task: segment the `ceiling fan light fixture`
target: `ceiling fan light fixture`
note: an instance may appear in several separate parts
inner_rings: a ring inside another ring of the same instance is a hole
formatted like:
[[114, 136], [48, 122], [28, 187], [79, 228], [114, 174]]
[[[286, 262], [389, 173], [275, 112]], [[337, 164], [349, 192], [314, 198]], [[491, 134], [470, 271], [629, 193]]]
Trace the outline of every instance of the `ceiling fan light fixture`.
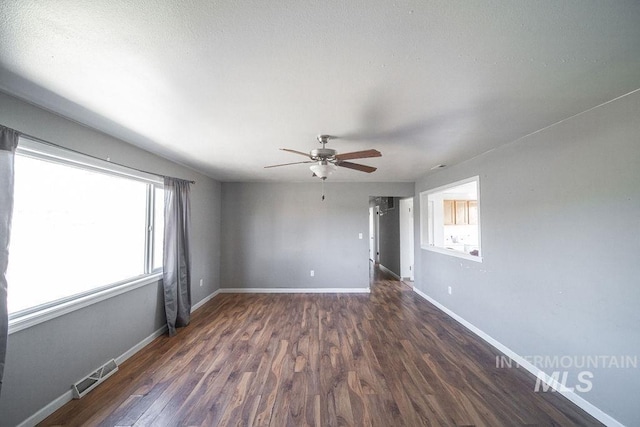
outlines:
[[332, 173], [337, 169], [335, 164], [324, 161], [321, 161], [316, 164], [310, 166], [310, 170], [318, 177], [324, 180]]

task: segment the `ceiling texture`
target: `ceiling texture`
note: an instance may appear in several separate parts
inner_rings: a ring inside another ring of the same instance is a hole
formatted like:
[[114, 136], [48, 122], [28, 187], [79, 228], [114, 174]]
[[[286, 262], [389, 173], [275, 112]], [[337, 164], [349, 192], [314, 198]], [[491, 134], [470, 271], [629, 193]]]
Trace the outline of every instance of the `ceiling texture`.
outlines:
[[413, 181], [437, 164], [456, 164], [640, 88], [640, 4], [637, 0], [439, 1], [334, 0], [314, 1], [212, 0], [169, 1], [1, 0], [0, 5], [0, 90], [200, 171], [222, 181], [300, 181], [313, 180], [307, 164], [264, 170], [266, 165], [299, 161], [305, 158], [278, 150], [283, 147], [305, 152], [320, 147], [315, 138], [320, 133], [341, 136], [327, 145], [341, 152], [375, 148], [384, 156], [361, 161], [379, 169], [372, 175], [341, 168], [328, 179], [335, 181]]

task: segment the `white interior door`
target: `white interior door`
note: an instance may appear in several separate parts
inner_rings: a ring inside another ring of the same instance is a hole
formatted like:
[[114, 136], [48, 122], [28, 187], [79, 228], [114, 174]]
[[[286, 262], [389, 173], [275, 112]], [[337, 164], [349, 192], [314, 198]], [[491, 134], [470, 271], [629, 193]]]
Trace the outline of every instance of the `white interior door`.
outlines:
[[400, 213], [400, 246], [401, 276], [403, 279], [407, 278], [412, 281], [414, 280], [414, 235], [413, 198], [409, 198], [405, 199], [401, 199], [399, 205]]
[[373, 261], [375, 260], [374, 256], [375, 252], [374, 240], [375, 238], [374, 233], [375, 235], [374, 214], [374, 208], [370, 206], [369, 211], [369, 258], [372, 262]]
[[377, 264], [380, 262], [379, 235], [379, 223], [380, 207], [376, 205], [373, 209], [373, 231], [372, 235], [373, 237], [372, 242], [373, 246], [372, 250], [373, 256], [372, 260]]

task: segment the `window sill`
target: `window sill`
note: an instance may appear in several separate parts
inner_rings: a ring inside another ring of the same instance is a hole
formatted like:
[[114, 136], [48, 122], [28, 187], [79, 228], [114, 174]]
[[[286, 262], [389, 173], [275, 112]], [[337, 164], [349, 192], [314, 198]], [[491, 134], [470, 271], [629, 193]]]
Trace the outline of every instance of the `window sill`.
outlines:
[[482, 263], [484, 259], [480, 256], [476, 256], [472, 255], [462, 252], [450, 249], [440, 247], [432, 246], [421, 246], [422, 249], [442, 254], [464, 259], [476, 262]]
[[23, 330], [55, 318], [119, 295], [161, 280], [163, 273], [153, 273], [126, 283], [122, 284], [88, 295], [31, 313], [20, 316], [9, 320], [8, 329], [9, 334]]

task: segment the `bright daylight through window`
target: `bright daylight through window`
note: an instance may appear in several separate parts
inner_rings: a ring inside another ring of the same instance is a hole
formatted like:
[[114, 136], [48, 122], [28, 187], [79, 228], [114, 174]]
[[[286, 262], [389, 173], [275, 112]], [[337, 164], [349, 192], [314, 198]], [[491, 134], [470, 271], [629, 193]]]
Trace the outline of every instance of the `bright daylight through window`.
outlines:
[[479, 201], [479, 177], [475, 177], [420, 193], [421, 213], [421, 247], [424, 249], [468, 259], [481, 262], [481, 255]]
[[33, 312], [132, 281], [160, 270], [162, 266], [163, 208], [163, 185], [158, 177], [133, 171], [71, 152], [21, 139], [15, 159], [15, 174], [14, 207], [8, 270], [8, 307], [11, 318]]

